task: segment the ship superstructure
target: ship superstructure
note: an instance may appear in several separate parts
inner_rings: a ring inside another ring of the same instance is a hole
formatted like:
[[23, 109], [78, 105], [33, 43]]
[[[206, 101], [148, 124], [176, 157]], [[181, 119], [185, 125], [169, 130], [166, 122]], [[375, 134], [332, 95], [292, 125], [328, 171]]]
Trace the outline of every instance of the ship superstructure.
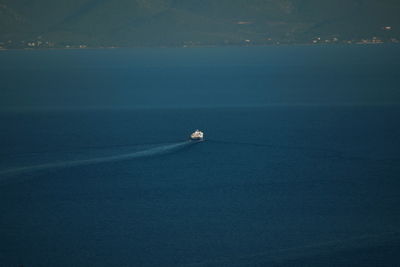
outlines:
[[204, 133], [202, 131], [198, 130], [197, 130], [191, 134], [190, 137], [191, 140], [204, 140]]

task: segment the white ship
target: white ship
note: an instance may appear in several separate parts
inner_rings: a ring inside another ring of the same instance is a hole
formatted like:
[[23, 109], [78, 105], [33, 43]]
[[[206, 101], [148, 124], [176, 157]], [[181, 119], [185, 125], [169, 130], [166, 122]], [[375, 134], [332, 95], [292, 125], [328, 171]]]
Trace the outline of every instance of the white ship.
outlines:
[[197, 130], [191, 134], [190, 137], [191, 140], [204, 140], [204, 133], [202, 131], [198, 130]]

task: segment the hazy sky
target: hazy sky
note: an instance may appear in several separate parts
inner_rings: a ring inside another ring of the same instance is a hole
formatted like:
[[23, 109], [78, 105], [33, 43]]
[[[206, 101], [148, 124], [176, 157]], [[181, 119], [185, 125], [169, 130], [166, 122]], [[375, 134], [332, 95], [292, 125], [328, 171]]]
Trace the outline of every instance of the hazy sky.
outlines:
[[304, 46], [213, 48], [160, 48], [105, 50], [24, 51], [1, 51], [0, 56], [0, 70], [1, 80], [0, 103], [1, 108], [81, 108], [104, 107], [118, 108], [127, 107], [171, 107], [226, 106], [280, 104], [345, 104], [352, 103], [363, 104], [400, 103], [400, 96], [398, 71], [400, 66], [400, 47], [393, 45], [378, 46]]

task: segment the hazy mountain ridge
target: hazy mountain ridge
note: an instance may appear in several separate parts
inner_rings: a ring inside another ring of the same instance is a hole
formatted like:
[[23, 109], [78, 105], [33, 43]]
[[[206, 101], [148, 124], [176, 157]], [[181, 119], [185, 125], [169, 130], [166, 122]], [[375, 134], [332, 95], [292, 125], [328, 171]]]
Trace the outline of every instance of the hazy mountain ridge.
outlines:
[[284, 43], [309, 43], [351, 41], [355, 42], [364, 39], [372, 42], [374, 37], [380, 41], [397, 41], [400, 36], [400, 2], [393, 0], [329, 0], [325, 1], [311, 0], [208, 0], [199, 1], [195, 0], [62, 0], [58, 1], [42, 0], [0, 0], [0, 46], [9, 47], [41, 47], [90, 46], [94, 47], [105, 46], [157, 46], [255, 44]]

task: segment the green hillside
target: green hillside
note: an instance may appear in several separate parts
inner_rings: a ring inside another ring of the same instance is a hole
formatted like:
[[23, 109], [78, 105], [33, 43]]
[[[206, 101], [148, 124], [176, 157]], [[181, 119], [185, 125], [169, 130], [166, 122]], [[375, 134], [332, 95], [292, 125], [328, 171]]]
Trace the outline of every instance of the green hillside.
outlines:
[[400, 1], [392, 0], [112, 0], [0, 0], [0, 47], [24, 48], [57, 47], [95, 47], [166, 46], [227, 45], [254, 45], [286, 43], [389, 42], [396, 42], [400, 37]]

